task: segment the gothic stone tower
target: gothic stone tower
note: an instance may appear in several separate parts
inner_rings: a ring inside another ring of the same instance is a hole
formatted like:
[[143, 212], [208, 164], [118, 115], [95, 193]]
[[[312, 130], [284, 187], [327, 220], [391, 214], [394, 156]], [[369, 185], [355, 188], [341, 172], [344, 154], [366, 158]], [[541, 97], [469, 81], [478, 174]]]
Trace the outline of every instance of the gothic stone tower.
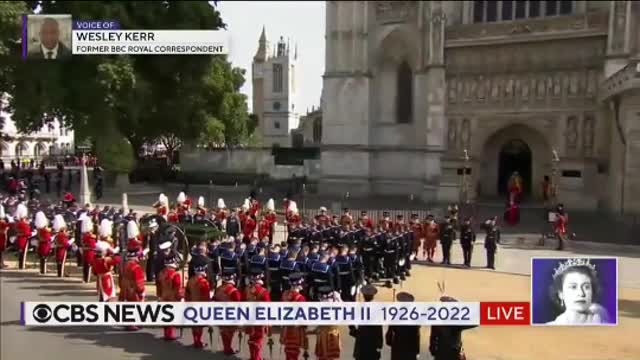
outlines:
[[258, 128], [263, 144], [269, 146], [276, 144], [283, 146], [291, 146], [291, 130], [298, 128], [299, 117], [296, 106], [296, 73], [297, 47], [292, 52], [288, 43], [281, 37], [273, 50], [267, 40], [265, 28], [263, 28], [257, 52], [253, 60], [252, 72], [253, 90], [253, 111], [258, 117]]

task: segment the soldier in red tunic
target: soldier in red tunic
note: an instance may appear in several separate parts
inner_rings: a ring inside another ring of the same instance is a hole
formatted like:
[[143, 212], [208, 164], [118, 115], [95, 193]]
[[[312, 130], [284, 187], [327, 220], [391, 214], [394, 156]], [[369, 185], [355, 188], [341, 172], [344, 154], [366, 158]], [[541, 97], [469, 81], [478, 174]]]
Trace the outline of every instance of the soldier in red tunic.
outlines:
[[[178, 264], [178, 260], [176, 254], [171, 254], [164, 258], [164, 264], [165, 268], [160, 272], [159, 277], [157, 293], [159, 300], [163, 302], [179, 302], [184, 300], [184, 290], [182, 276], [177, 270]], [[169, 341], [173, 341], [177, 339], [174, 327], [164, 327], [164, 340]]]
[[222, 229], [226, 229], [226, 223], [228, 215], [228, 213], [225, 202], [222, 198], [219, 198], [217, 202], [217, 210], [215, 216], [215, 221], [221, 228]]
[[[339, 359], [342, 348], [340, 330], [338, 326], [332, 326], [318, 326], [316, 330], [317, 338], [316, 342], [315, 353], [319, 360], [335, 360]], [[333, 289], [329, 286], [323, 286], [318, 289], [320, 296], [320, 301], [325, 302], [336, 302], [336, 297], [333, 292]]]
[[[242, 300], [249, 302], [271, 302], [271, 296], [268, 290], [263, 285], [263, 270], [259, 268], [254, 268], [251, 270], [250, 283], [246, 290], [244, 291]], [[250, 326], [245, 328], [245, 331], [249, 337], [248, 342], [251, 360], [263, 360], [262, 353], [264, 341], [266, 335], [271, 336], [271, 328], [268, 326]]]
[[264, 214], [264, 219], [268, 222], [269, 226], [269, 235], [268, 233], [270, 243], [274, 242], [273, 241], [273, 237], [277, 224], [277, 215], [275, 211], [275, 203], [273, 199], [269, 199], [266, 206], [267, 211], [265, 215]]
[[[286, 360], [298, 360], [303, 348], [306, 354], [308, 347], [308, 338], [306, 334], [306, 326], [284, 326], [280, 336], [280, 342], [284, 347]], [[305, 298], [301, 293], [304, 282], [304, 276], [300, 273], [294, 273], [289, 275], [290, 289], [285, 291], [282, 296], [282, 302], [306, 302]]]
[[169, 212], [168, 202], [168, 198], [163, 194], [160, 194], [159, 197], [158, 201], [154, 204], [155, 209], [156, 207], [157, 214], [167, 219]]
[[[207, 278], [208, 268], [208, 263], [205, 257], [195, 257], [191, 264], [193, 267], [194, 274], [189, 280], [186, 289], [186, 301], [191, 302], [207, 302], [211, 301], [211, 296], [209, 282]], [[202, 340], [204, 327], [199, 326], [192, 328], [192, 334], [194, 342], [193, 345], [195, 348], [202, 349], [207, 345]]]
[[362, 210], [361, 213], [359, 221], [359, 225], [363, 228], [373, 230], [374, 226], [373, 222], [369, 217], [367, 211]]
[[130, 220], [127, 224], [127, 251], [132, 252], [141, 252], [145, 244], [144, 236], [140, 233], [139, 228], [137, 224], [134, 220]]
[[[232, 268], [224, 268], [221, 277], [222, 283], [214, 292], [214, 301], [219, 302], [240, 302], [242, 297], [240, 292], [235, 285], [236, 269]], [[225, 355], [232, 355], [237, 352], [232, 347], [232, 343], [234, 335], [238, 328], [234, 326], [220, 326], [220, 330], [223, 346], [223, 351]]]
[[10, 225], [4, 210], [4, 208], [0, 203], [0, 268], [6, 268], [3, 257], [4, 251], [6, 250], [8, 241], [8, 232]]
[[326, 207], [322, 206], [324, 207], [320, 207], [319, 211], [320, 213], [316, 216], [314, 220], [316, 224], [316, 225], [325, 226], [329, 225], [329, 224], [331, 220], [329, 216], [327, 215], [327, 211]]
[[261, 209], [261, 205], [259, 201], [255, 198], [252, 198], [250, 201], [250, 215], [255, 215], [253, 216], [258, 217], [260, 215]]
[[67, 233], [67, 226], [65, 221], [62, 215], [58, 214], [54, 216], [53, 225], [53, 231], [55, 234], [55, 241], [54, 241], [56, 250], [55, 257], [56, 255], [57, 272], [57, 276], [60, 277], [66, 276], [64, 274], [64, 264], [65, 266], [68, 251], [72, 248], [75, 239], [70, 239]]
[[245, 220], [245, 222], [242, 227], [242, 231], [244, 235], [244, 238], [251, 239], [253, 238], [257, 227], [256, 218], [254, 215], [249, 215]]
[[289, 208], [289, 214], [286, 220], [287, 222], [287, 226], [289, 234], [292, 230], [293, 230], [297, 228], [302, 223], [302, 219], [299, 213], [299, 211], [295, 202], [291, 202], [291, 204]]
[[28, 215], [28, 210], [24, 204], [19, 204], [16, 209], [15, 215], [15, 219], [17, 222], [15, 225], [16, 232], [17, 234], [16, 243], [19, 253], [19, 269], [24, 269], [25, 265], [26, 253], [28, 249], [28, 245], [29, 239], [32, 235], [32, 230], [29, 222]]
[[351, 214], [349, 209], [344, 207], [342, 216], [340, 217], [339, 224], [341, 226], [351, 226], [353, 223], [353, 217]]
[[116, 255], [118, 249], [113, 249], [106, 241], [100, 241], [96, 243], [95, 252], [95, 258], [92, 267], [97, 277], [96, 286], [98, 293], [98, 301], [113, 302], [118, 300], [114, 278], [114, 268], [120, 264], [121, 260], [120, 256]]
[[[144, 302], [146, 297], [145, 280], [145, 273], [143, 268], [140, 263], [140, 259], [141, 255], [139, 251], [129, 251], [127, 254], [127, 262], [125, 265], [121, 278], [120, 301], [131, 302]], [[129, 331], [136, 331], [140, 329], [135, 326], [129, 326], [125, 328]]]
[[85, 217], [81, 216], [81, 250], [83, 257], [83, 280], [86, 284], [90, 281], [90, 277], [93, 263], [95, 259], [95, 247], [97, 243], [97, 238], [94, 233], [94, 225], [92, 219], [87, 215], [83, 215]]
[[35, 226], [37, 230], [38, 244], [37, 251], [40, 258], [40, 274], [46, 274], [46, 264], [48, 256], [51, 254], [53, 247], [51, 230], [48, 228], [49, 222], [45, 215], [42, 211], [38, 211], [35, 216]]
[[265, 218], [264, 218], [259, 222], [258, 227], [258, 238], [262, 240], [263, 239], [267, 238], [270, 244], [271, 242], [271, 236], [270, 238], [271, 232], [271, 223]]
[[207, 208], [205, 206], [205, 201], [204, 197], [200, 196], [198, 200], [197, 207], [197, 212], [196, 210], [197, 215], [205, 218], [208, 212]]

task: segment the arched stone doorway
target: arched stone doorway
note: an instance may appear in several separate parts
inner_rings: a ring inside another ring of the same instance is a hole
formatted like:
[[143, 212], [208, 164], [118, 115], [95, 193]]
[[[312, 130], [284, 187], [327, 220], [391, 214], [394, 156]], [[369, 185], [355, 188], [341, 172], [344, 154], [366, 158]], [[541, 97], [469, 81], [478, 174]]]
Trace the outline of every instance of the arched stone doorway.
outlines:
[[551, 175], [551, 161], [552, 152], [546, 137], [539, 131], [532, 127], [522, 124], [514, 124], [495, 131], [487, 137], [482, 150], [481, 167], [478, 180], [479, 195], [486, 198], [494, 198], [507, 199], [502, 195], [506, 194], [508, 180], [514, 171], [518, 171], [523, 179], [526, 198], [537, 200], [542, 199], [542, 190], [541, 183], [544, 175]]
[[527, 143], [519, 139], [513, 139], [504, 144], [500, 150], [498, 157], [498, 170], [497, 193], [502, 196], [508, 195], [508, 180], [514, 172], [517, 172], [523, 180], [524, 186], [524, 192], [525, 196], [531, 194], [532, 175], [532, 153]]

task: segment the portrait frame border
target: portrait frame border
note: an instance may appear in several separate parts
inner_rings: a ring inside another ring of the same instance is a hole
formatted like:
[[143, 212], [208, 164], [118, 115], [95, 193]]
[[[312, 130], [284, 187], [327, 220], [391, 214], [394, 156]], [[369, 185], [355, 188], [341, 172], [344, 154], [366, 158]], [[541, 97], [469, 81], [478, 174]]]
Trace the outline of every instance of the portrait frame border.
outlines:
[[[613, 256], [595, 255], [597, 256], [532, 256], [530, 259], [530, 289], [529, 293], [530, 311], [530, 326], [539, 327], [565, 327], [569, 328], [584, 327], [614, 327], [619, 325], [619, 257]], [[615, 304], [615, 322], [610, 323], [592, 324], [570, 325], [553, 324], [543, 323], [545, 324], [534, 323], [534, 318], [533, 313], [534, 309], [533, 294], [533, 263], [535, 259], [572, 259], [570, 258], [581, 259], [611, 259], [615, 260], [616, 281], [615, 288], [616, 299]]]

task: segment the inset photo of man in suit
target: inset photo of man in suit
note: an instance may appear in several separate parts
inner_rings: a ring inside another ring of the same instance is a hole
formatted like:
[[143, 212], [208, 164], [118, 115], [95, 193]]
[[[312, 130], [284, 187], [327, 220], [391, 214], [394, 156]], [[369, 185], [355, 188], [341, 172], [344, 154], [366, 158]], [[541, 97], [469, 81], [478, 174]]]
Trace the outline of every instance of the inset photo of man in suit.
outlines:
[[28, 17], [29, 28], [29, 38], [31, 41], [28, 53], [28, 57], [32, 59], [37, 59], [54, 60], [70, 58], [72, 54], [71, 49], [71, 15], [56, 16], [40, 15], [32, 15]]

